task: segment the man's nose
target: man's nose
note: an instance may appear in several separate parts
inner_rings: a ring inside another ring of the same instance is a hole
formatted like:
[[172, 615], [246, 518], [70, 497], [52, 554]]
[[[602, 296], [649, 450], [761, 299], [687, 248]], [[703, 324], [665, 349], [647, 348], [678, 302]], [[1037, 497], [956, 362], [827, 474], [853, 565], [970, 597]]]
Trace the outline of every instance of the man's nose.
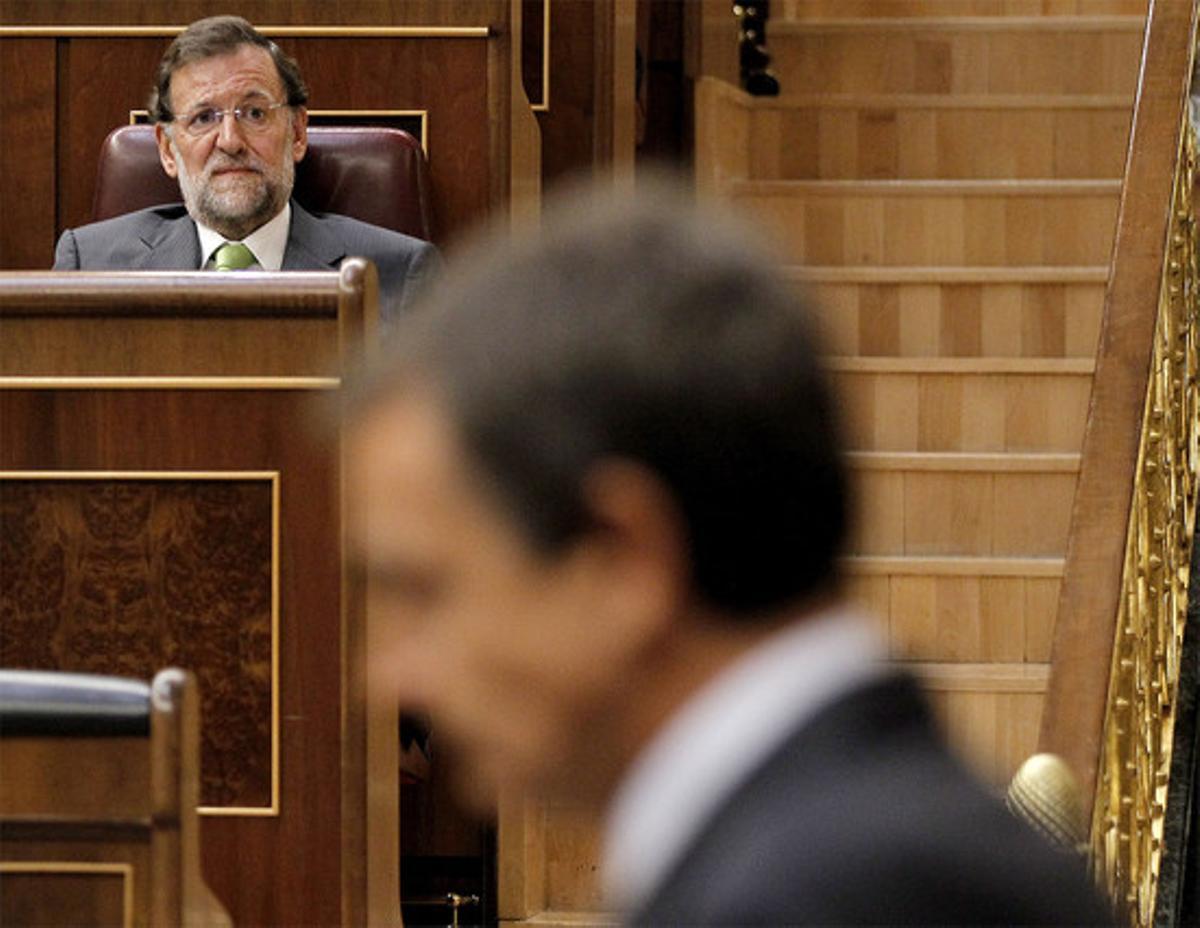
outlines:
[[244, 147], [245, 141], [240, 122], [233, 111], [229, 110], [223, 113], [218, 130], [217, 141], [218, 147], [227, 152], [238, 152]]

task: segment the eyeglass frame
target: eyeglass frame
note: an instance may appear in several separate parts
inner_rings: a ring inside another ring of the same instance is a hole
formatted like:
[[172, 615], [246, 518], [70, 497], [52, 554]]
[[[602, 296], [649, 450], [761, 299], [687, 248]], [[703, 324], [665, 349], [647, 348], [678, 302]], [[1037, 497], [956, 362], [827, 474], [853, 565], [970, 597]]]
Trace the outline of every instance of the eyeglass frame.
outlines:
[[[210, 106], [201, 107], [188, 114], [181, 116], [172, 114], [170, 122], [180, 124], [184, 132], [191, 138], [200, 139], [218, 130], [223, 124], [226, 116], [232, 115], [236, 124], [243, 129], [250, 132], [266, 131], [270, 123], [270, 114], [279, 109], [292, 106], [288, 100], [278, 102], [266, 104], [246, 102], [230, 108], [222, 108]], [[243, 121], [246, 115], [244, 111], [252, 108], [262, 109], [266, 111], [263, 123], [259, 125]], [[206, 113], [212, 114], [213, 120], [212, 124], [199, 132], [191, 128], [195, 120]]]

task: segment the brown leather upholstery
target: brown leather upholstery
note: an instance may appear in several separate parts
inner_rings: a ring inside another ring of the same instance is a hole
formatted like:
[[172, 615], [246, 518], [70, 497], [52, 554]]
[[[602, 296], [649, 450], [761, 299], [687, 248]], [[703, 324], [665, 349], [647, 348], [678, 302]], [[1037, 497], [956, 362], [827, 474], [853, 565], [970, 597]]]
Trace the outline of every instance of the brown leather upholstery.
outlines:
[[[427, 163], [419, 143], [409, 134], [395, 129], [375, 127], [309, 127], [307, 155], [297, 166], [294, 196], [308, 211], [340, 213], [426, 240], [432, 240], [432, 208]], [[160, 163], [152, 125], [130, 125], [111, 131], [101, 150], [92, 217], [97, 221], [150, 206], [182, 201], [177, 182], [165, 174]]]

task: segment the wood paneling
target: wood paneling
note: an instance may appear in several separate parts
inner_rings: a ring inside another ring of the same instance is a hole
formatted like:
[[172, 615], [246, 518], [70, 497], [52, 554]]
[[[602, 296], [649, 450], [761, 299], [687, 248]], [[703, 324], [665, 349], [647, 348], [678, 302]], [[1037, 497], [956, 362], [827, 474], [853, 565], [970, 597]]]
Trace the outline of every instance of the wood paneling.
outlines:
[[1077, 452], [1082, 438], [1091, 384], [1091, 364], [1087, 361], [998, 361], [994, 359], [848, 359], [834, 362], [834, 377], [848, 422], [848, 443], [855, 449], [897, 452]]
[[1108, 260], [1116, 217], [1119, 181], [1036, 182], [1032, 181], [751, 181], [731, 186], [732, 200], [769, 236], [776, 240], [794, 262], [819, 265], [902, 266], [1102, 265]]
[[1116, 178], [1122, 171], [1131, 111], [1130, 97], [1069, 98], [1007, 97], [955, 97], [855, 97], [789, 98], [785, 101], [750, 103], [750, 178], [759, 179]]
[[[138, 520], [100, 513], [95, 540], [83, 530], [87, 517], [55, 518], [41, 530], [59, 532], [65, 549], [88, 548], [104, 567], [95, 577], [104, 634], [63, 622], [90, 649], [88, 670], [128, 671], [129, 636], [153, 640], [164, 622], [178, 635], [180, 657], [211, 669], [232, 660], [254, 679], [246, 694], [273, 692], [278, 721], [279, 814], [205, 816], [201, 829], [204, 870], [209, 883], [239, 924], [358, 924], [396, 914], [396, 713], [364, 708], [365, 656], [371, 633], [351, 578], [342, 572], [336, 435], [318, 441], [311, 426], [314, 390], [336, 387], [337, 379], [248, 376], [242, 369], [222, 380], [221, 357], [245, 357], [248, 349], [230, 346], [240, 337], [269, 342], [272, 317], [337, 319], [337, 328], [320, 325], [288, 336], [305, 341], [286, 350], [302, 372], [324, 365], [332, 355], [353, 356], [378, 312], [363, 296], [374, 293], [374, 274], [355, 261], [338, 274], [307, 275], [308, 288], [281, 275], [265, 279], [212, 274], [121, 276], [82, 274], [0, 276], [0, 322], [34, 326], [38, 320], [84, 320], [93, 343], [120, 343], [132, 325], [186, 320], [189, 301], [201, 320], [227, 337], [202, 345], [216, 354], [203, 365], [213, 381], [179, 381], [190, 346], [167, 336], [156, 349], [145, 341], [135, 381], [119, 352], [100, 352], [113, 366], [89, 369], [91, 383], [70, 379], [88, 347], [56, 330], [60, 379], [32, 384], [18, 376], [20, 345], [0, 337], [0, 471], [67, 471], [108, 492], [114, 473], [178, 474], [176, 488], [202, 493], [207, 482], [247, 472], [278, 474], [278, 510], [232, 518], [230, 508], [202, 498], [184, 527], [151, 506], [149, 532], [102, 537]], [[235, 621], [230, 609], [248, 607], [266, 569], [271, 582], [279, 589], [278, 679], [262, 651], [261, 633]], [[222, 738], [240, 731], [222, 715], [245, 710], [210, 680], [207, 724]], [[156, 574], [158, 532], [181, 544], [200, 535], [201, 560], [178, 559]], [[23, 601], [16, 590], [13, 621], [45, 619], [39, 632], [55, 636], [54, 616], [37, 612], [51, 597]], [[269, 515], [278, 519], [278, 553], [265, 568], [260, 536]], [[212, 620], [235, 623], [230, 638], [204, 639], [188, 630]], [[173, 594], [206, 586], [214, 588], [172, 611]], [[145, 616], [144, 598], [166, 598], [165, 615]], [[116, 494], [111, 505], [136, 505], [143, 496]], [[257, 751], [256, 738], [244, 738], [228, 750]], [[369, 851], [381, 831], [392, 855]], [[323, 306], [306, 306], [314, 288], [324, 286]], [[107, 333], [98, 301], [114, 306]], [[149, 305], [156, 287], [163, 299], [158, 313]], [[262, 308], [254, 330], [250, 294]], [[239, 292], [221, 311], [219, 294]], [[367, 808], [380, 791], [391, 803]], [[228, 650], [224, 657], [204, 653], [205, 648]]]
[[1015, 664], [954, 665], [950, 664], [912, 665], [922, 679], [935, 711], [951, 742], [986, 781], [1000, 788], [1007, 784], [1019, 765], [1036, 750], [1038, 729], [1043, 709], [1048, 669], [1045, 665]]
[[851, 596], [878, 618], [887, 637], [890, 657], [903, 660], [955, 662], [1048, 662], [1063, 561], [1059, 558], [867, 557], [851, 557], [844, 561]]
[[0, 267], [37, 267], [49, 264], [46, 242], [52, 243], [56, 233], [57, 160], [59, 152], [55, 118], [56, 76], [55, 41], [51, 39], [0, 40], [0, 179]]
[[[237, 5], [237, 13], [258, 25], [403, 25], [502, 26], [508, 22], [509, 0], [315, 0], [245, 0]], [[81, 0], [0, 0], [0, 24], [93, 25], [133, 24], [142, 25], [184, 25], [199, 18], [231, 12], [228, 4], [211, 0], [176, 0], [169, 4], [136, 0], [104, 0], [103, 4]]]
[[[328, 490], [335, 474], [328, 454], [305, 439], [308, 395], [295, 391], [4, 391], [0, 391], [0, 467], [7, 470], [130, 471], [279, 471], [281, 475], [281, 539], [280, 766], [283, 807], [277, 819], [206, 818], [202, 825], [204, 872], [210, 885], [240, 924], [340, 922], [340, 895], [341, 773], [340, 666], [330, 657], [341, 653], [338, 563], [330, 554], [329, 527], [338, 523]], [[109, 651], [110, 665], [94, 654], [89, 669], [121, 672], [123, 656]], [[220, 715], [206, 720], [209, 725], [222, 725]]]
[[132, 873], [97, 872], [0, 872], [0, 920], [7, 925], [36, 925], [42, 928], [78, 928], [82, 926], [101, 926], [119, 928], [127, 923], [127, 882], [132, 880]]
[[785, 93], [1004, 94], [1133, 94], [1142, 41], [1142, 22], [1138, 16], [1114, 19], [1078, 17], [1064, 20], [943, 20], [895, 24], [862, 20], [842, 23], [772, 23], [769, 40], [775, 68]]
[[921, 272], [889, 272], [830, 269], [799, 269], [793, 275], [799, 286], [812, 294], [814, 309], [828, 349], [834, 355], [913, 357], [1093, 357], [1097, 346], [1104, 292], [1104, 269], [1074, 271], [1026, 269], [1002, 270], [990, 275], [985, 272], [932, 269]]
[[872, 452], [851, 455], [859, 504], [865, 515], [848, 547], [852, 554], [877, 556], [1034, 557], [1060, 557], [1064, 554], [1078, 461], [1073, 455], [892, 455]]

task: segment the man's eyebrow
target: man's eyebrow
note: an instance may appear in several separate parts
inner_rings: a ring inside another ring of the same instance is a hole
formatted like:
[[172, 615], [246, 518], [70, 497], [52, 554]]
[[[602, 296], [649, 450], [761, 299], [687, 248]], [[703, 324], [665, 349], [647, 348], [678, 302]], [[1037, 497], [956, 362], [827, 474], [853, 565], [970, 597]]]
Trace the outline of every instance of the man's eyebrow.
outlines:
[[[243, 94], [236, 105], [240, 105], [248, 101], [260, 99], [269, 100], [273, 99], [269, 92], [261, 90], [250, 90]], [[207, 109], [220, 108], [208, 97], [203, 97], [198, 101], [185, 108], [184, 112], [194, 112]]]

